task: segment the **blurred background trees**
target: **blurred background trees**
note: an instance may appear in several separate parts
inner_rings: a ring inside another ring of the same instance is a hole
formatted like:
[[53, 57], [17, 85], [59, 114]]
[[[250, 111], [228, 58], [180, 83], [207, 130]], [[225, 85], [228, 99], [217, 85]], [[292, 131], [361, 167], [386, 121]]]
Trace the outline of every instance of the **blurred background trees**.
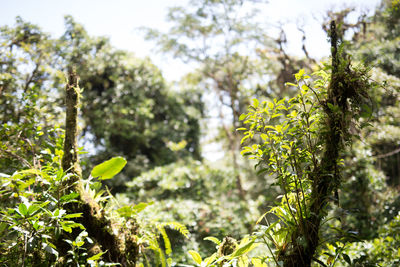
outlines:
[[[304, 56], [295, 56], [286, 51], [287, 37], [282, 27], [277, 29], [280, 34], [272, 34], [262, 22], [262, 10], [269, 6], [259, 1], [203, 0], [190, 2], [187, 6], [170, 8], [167, 18], [171, 26], [167, 31], [161, 32], [151, 29], [144, 29], [146, 39], [154, 41], [159, 52], [172, 55], [195, 69], [175, 84], [167, 83], [160, 70], [147, 58], [140, 58], [126, 51], [115, 49], [107, 38], [91, 36], [82, 25], [69, 16], [65, 17], [65, 33], [59, 38], [50, 36], [34, 25], [18, 17], [14, 27], [0, 27], [0, 172], [10, 174], [19, 169], [41, 165], [54, 149], [50, 144], [56, 137], [62, 135], [65, 70], [73, 65], [80, 77], [79, 85], [83, 90], [80, 122], [82, 151], [89, 150], [90, 154], [82, 154], [85, 175], [88, 176], [93, 166], [114, 156], [122, 156], [127, 159], [127, 165], [119, 175], [106, 183], [120, 203], [155, 202], [143, 215], [162, 221], [180, 221], [192, 232], [188, 243], [184, 243], [174, 230], [170, 232], [175, 262], [188, 263], [188, 249], [196, 249], [206, 256], [214, 250], [203, 238], [212, 235], [220, 239], [228, 235], [238, 239], [254, 230], [254, 223], [276, 200], [280, 190], [271, 186], [273, 179], [268, 175], [255, 173], [252, 163], [239, 156], [241, 136], [234, 130], [240, 126], [239, 118], [254, 98], [266, 101], [295, 94], [293, 87], [285, 86], [285, 82], [293, 82], [295, 73], [300, 69], [314, 71], [318, 69], [317, 59], [310, 58], [307, 48], [303, 43]], [[332, 216], [341, 217], [340, 230], [354, 232], [366, 243], [354, 242], [348, 246], [346, 252], [352, 260], [367, 264], [395, 264], [400, 239], [396, 232], [399, 222], [400, 200], [399, 196], [400, 174], [400, 120], [399, 99], [400, 77], [400, 10], [398, 1], [384, 0], [371, 17], [361, 14], [355, 23], [348, 18], [355, 13], [353, 9], [328, 12], [320, 27], [325, 27], [332, 18], [336, 20], [342, 33], [342, 44], [349, 53], [354, 64], [367, 63], [370, 67], [371, 79], [381, 85], [370, 93], [370, 104], [362, 107], [371, 117], [363, 122], [373, 126], [363, 128], [344, 158], [346, 167], [342, 172], [343, 186], [339, 191], [339, 206], [332, 205]], [[206, 140], [211, 140], [209, 145], [224, 152], [225, 157], [215, 162], [210, 162], [202, 157], [202, 144]], [[331, 228], [339, 226], [337, 220], [325, 226], [327, 239], [338, 234]], [[320, 247], [321, 260], [328, 263], [332, 247]], [[304, 40], [307, 36], [299, 24]]]

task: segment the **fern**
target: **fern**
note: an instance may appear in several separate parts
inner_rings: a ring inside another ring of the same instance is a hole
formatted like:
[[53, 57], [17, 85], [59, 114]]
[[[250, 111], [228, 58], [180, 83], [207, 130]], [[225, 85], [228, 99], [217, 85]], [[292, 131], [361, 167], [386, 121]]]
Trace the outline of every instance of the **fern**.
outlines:
[[[148, 248], [152, 250], [159, 257], [156, 257], [158, 267], [160, 264], [162, 267], [171, 266], [173, 260], [169, 257], [172, 252], [171, 242], [166, 231], [166, 227], [168, 227], [179, 232], [181, 234], [186, 238], [188, 238], [189, 231], [184, 225], [177, 222], [165, 222], [161, 223], [156, 223], [156, 225], [152, 224], [153, 228], [147, 234], [145, 239], [148, 243]], [[157, 231], [161, 234], [164, 244], [165, 248], [165, 252], [161, 247], [158, 241], [158, 235], [153, 229], [157, 229]], [[147, 258], [143, 258], [147, 264], [149, 264]]]
[[172, 252], [171, 245], [169, 238], [166, 232], [164, 227], [160, 226], [159, 225], [158, 229], [160, 232], [163, 238], [164, 243], [165, 247], [165, 253], [168, 255]]
[[160, 224], [160, 227], [165, 228], [167, 226], [174, 230], [178, 231], [181, 234], [186, 238], [188, 238], [189, 233], [188, 229], [184, 225], [177, 222], [165, 222]]

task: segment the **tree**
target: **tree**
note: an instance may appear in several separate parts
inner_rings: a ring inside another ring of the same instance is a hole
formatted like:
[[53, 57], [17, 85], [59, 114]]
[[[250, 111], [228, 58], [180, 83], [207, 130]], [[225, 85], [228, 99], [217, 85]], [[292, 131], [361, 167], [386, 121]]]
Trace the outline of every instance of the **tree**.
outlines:
[[[130, 231], [118, 234], [112, 231], [115, 227], [110, 219], [106, 218], [105, 211], [102, 212], [100, 204], [94, 200], [90, 194], [84, 189], [78, 153], [78, 117], [79, 99], [81, 94], [76, 73], [70, 69], [68, 75], [68, 81], [66, 87], [66, 119], [65, 130], [64, 151], [62, 159], [62, 167], [65, 173], [69, 173], [70, 177], [63, 182], [64, 190], [67, 191], [77, 192], [80, 196], [80, 203], [77, 205], [72, 204], [67, 207], [67, 213], [79, 213], [83, 214], [83, 218], [79, 221], [85, 228], [91, 237], [95, 238], [96, 242], [100, 245], [102, 249], [107, 251], [109, 259], [113, 262], [119, 263], [123, 266], [131, 266], [135, 265], [138, 258], [139, 250], [136, 238], [132, 237], [135, 233], [136, 225], [132, 225]], [[62, 256], [65, 257], [68, 252], [62, 251]], [[59, 239], [60, 240], [66, 236], [62, 235]], [[126, 164], [125, 159], [122, 166]], [[113, 164], [117, 166], [122, 164]], [[73, 239], [77, 238], [74, 235]]]
[[[234, 168], [238, 171], [238, 163], [236, 153], [239, 149], [239, 138], [232, 130], [237, 126], [239, 116], [248, 104], [249, 98], [255, 94], [254, 87], [265, 77], [260, 63], [257, 59], [256, 48], [263, 47], [271, 42], [259, 25], [260, 21], [256, 19], [257, 12], [256, 8], [262, 5], [253, 1], [240, 1], [228, 0], [206, 1], [191, 1], [189, 7], [175, 7], [170, 9], [167, 18], [174, 24], [167, 33], [161, 33], [155, 30], [147, 29], [147, 39], [156, 40], [157, 44], [161, 51], [170, 53], [186, 62], [192, 62], [197, 64], [202, 86], [205, 90], [210, 89], [218, 100], [218, 107], [221, 127], [228, 142], [228, 149], [231, 155]], [[244, 196], [241, 178], [237, 173], [236, 178], [237, 188], [240, 195]]]
[[[148, 59], [141, 60], [136, 58], [130, 53], [114, 49], [106, 38], [90, 38], [83, 28], [70, 17], [66, 17], [66, 24], [67, 31], [61, 39], [63, 49], [59, 52], [64, 61], [64, 66], [77, 66], [77, 72], [81, 74], [80, 81], [81, 87], [85, 89], [82, 94], [86, 104], [82, 108], [85, 125], [83, 132], [95, 146], [98, 152], [96, 156], [92, 158], [96, 162], [100, 162], [112, 156], [121, 155], [128, 159], [128, 165], [118, 185], [123, 187], [123, 181], [131, 178], [152, 167], [170, 163], [181, 157], [190, 156], [200, 160], [199, 132], [199, 120], [202, 115], [202, 109], [201, 94], [184, 88], [179, 92], [170, 90], [160, 72]], [[180, 151], [171, 150], [170, 143], [180, 143], [185, 144]]]
[[5, 26], [0, 28], [0, 130], [0, 170], [6, 173], [15, 171], [22, 167], [40, 166], [40, 158], [47, 158], [44, 154], [40, 155], [39, 151], [44, 151], [50, 139], [54, 137], [53, 123], [58, 122], [58, 113], [53, 104], [56, 100], [54, 89], [47, 85], [54, 73], [54, 69], [58, 62], [57, 58], [54, 53], [56, 46], [55, 40], [43, 32], [40, 28], [17, 17], [15, 27], [9, 27]]
[[[283, 229], [268, 227], [266, 237], [271, 239], [276, 249], [275, 261], [282, 262], [284, 266], [310, 266], [317, 249], [321, 244], [320, 233], [321, 224], [327, 212], [327, 206], [334, 193], [337, 201], [337, 191], [341, 184], [340, 171], [340, 164], [341, 154], [350, 140], [350, 122], [357, 122], [361, 115], [360, 105], [368, 100], [368, 92], [371, 86], [367, 76], [367, 70], [351, 68], [350, 63], [342, 51], [338, 47], [338, 39], [335, 22], [332, 20], [330, 31], [332, 57], [331, 74], [330, 80], [325, 72], [320, 72], [322, 79], [310, 83], [310, 77], [301, 70], [296, 76], [297, 84], [292, 84], [301, 90], [299, 95], [287, 101], [283, 100], [260, 104], [258, 100], [254, 100], [249, 112], [240, 117], [250, 127], [241, 129], [246, 131], [243, 141], [259, 135], [262, 141], [258, 144], [243, 149], [242, 153], [251, 155], [259, 161], [257, 165], [263, 171], [275, 174], [283, 194], [280, 207], [272, 208], [268, 213], [278, 216], [278, 222]], [[329, 86], [325, 87], [329, 80]]]
[[[202, 116], [203, 106], [200, 93], [188, 82], [181, 85], [186, 87], [178, 92], [170, 89], [157, 68], [149, 59], [138, 59], [128, 52], [117, 50], [111, 46], [108, 39], [101, 37], [90, 37], [82, 26], [74, 21], [71, 17], [66, 17], [66, 33], [59, 39], [53, 39], [38, 28], [18, 18], [16, 28], [2, 27], [1, 32], [1, 48], [3, 52], [1, 58], [2, 73], [0, 79], [2, 137], [1, 164], [4, 168], [17, 170], [22, 162], [30, 162], [30, 157], [36, 154], [37, 144], [48, 141], [54, 124], [62, 125], [62, 106], [64, 94], [64, 71], [74, 65], [81, 74], [80, 83], [83, 90], [82, 95], [85, 101], [82, 114], [84, 143], [96, 151], [96, 156], [92, 156], [92, 163], [99, 163], [113, 156], [120, 155], [125, 156], [129, 162], [119, 180], [113, 181], [115, 188], [119, 190], [123, 187], [123, 182], [152, 167], [170, 163], [187, 156], [200, 159], [200, 129], [199, 120]], [[36, 140], [30, 139], [36, 131], [43, 134]], [[91, 166], [85, 166], [84, 171], [90, 170]], [[177, 151], [175, 144], [182, 144]], [[25, 146], [13, 146], [23, 142]], [[35, 124], [39, 120], [40, 125]]]

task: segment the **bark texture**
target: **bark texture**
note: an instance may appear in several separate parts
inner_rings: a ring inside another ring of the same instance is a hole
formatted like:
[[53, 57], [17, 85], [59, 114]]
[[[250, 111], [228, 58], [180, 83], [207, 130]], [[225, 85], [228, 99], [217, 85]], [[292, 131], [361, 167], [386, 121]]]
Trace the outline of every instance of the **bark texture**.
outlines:
[[[118, 263], [122, 266], [134, 266], [139, 252], [135, 236], [137, 233], [137, 224], [133, 221], [129, 222], [125, 225], [121, 225], [106, 218], [105, 213], [101, 208], [97, 202], [93, 200], [89, 194], [83, 189], [81, 170], [79, 162], [77, 141], [78, 133], [78, 111], [80, 94], [80, 90], [78, 84], [78, 78], [76, 74], [73, 70], [69, 70], [68, 75], [68, 81], [66, 87], [66, 121], [65, 130], [64, 153], [62, 160], [62, 164], [63, 170], [67, 173], [72, 174], [64, 185], [66, 190], [71, 189], [80, 194], [80, 202], [67, 207], [68, 213], [82, 213], [82, 217], [76, 220], [83, 225], [91, 238], [95, 239], [95, 243], [94, 247], [100, 246], [102, 251], [108, 251], [103, 258], [107, 261]], [[75, 238], [73, 231], [71, 238]], [[95, 251], [95, 254], [100, 251]]]

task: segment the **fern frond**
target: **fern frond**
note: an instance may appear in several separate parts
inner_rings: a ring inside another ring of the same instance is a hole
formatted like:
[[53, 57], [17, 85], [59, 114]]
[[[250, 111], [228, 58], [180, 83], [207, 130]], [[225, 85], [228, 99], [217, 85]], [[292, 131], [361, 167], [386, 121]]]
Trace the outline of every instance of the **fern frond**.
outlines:
[[158, 226], [158, 229], [160, 232], [163, 238], [164, 243], [165, 247], [165, 253], [168, 255], [172, 252], [171, 245], [169, 238], [166, 232], [164, 227], [160, 226], [159, 228]]
[[186, 227], [186, 226], [177, 222], [165, 222], [160, 224], [161, 227], [165, 227], [167, 226], [174, 230], [178, 231], [181, 234], [188, 239], [189, 231]]

